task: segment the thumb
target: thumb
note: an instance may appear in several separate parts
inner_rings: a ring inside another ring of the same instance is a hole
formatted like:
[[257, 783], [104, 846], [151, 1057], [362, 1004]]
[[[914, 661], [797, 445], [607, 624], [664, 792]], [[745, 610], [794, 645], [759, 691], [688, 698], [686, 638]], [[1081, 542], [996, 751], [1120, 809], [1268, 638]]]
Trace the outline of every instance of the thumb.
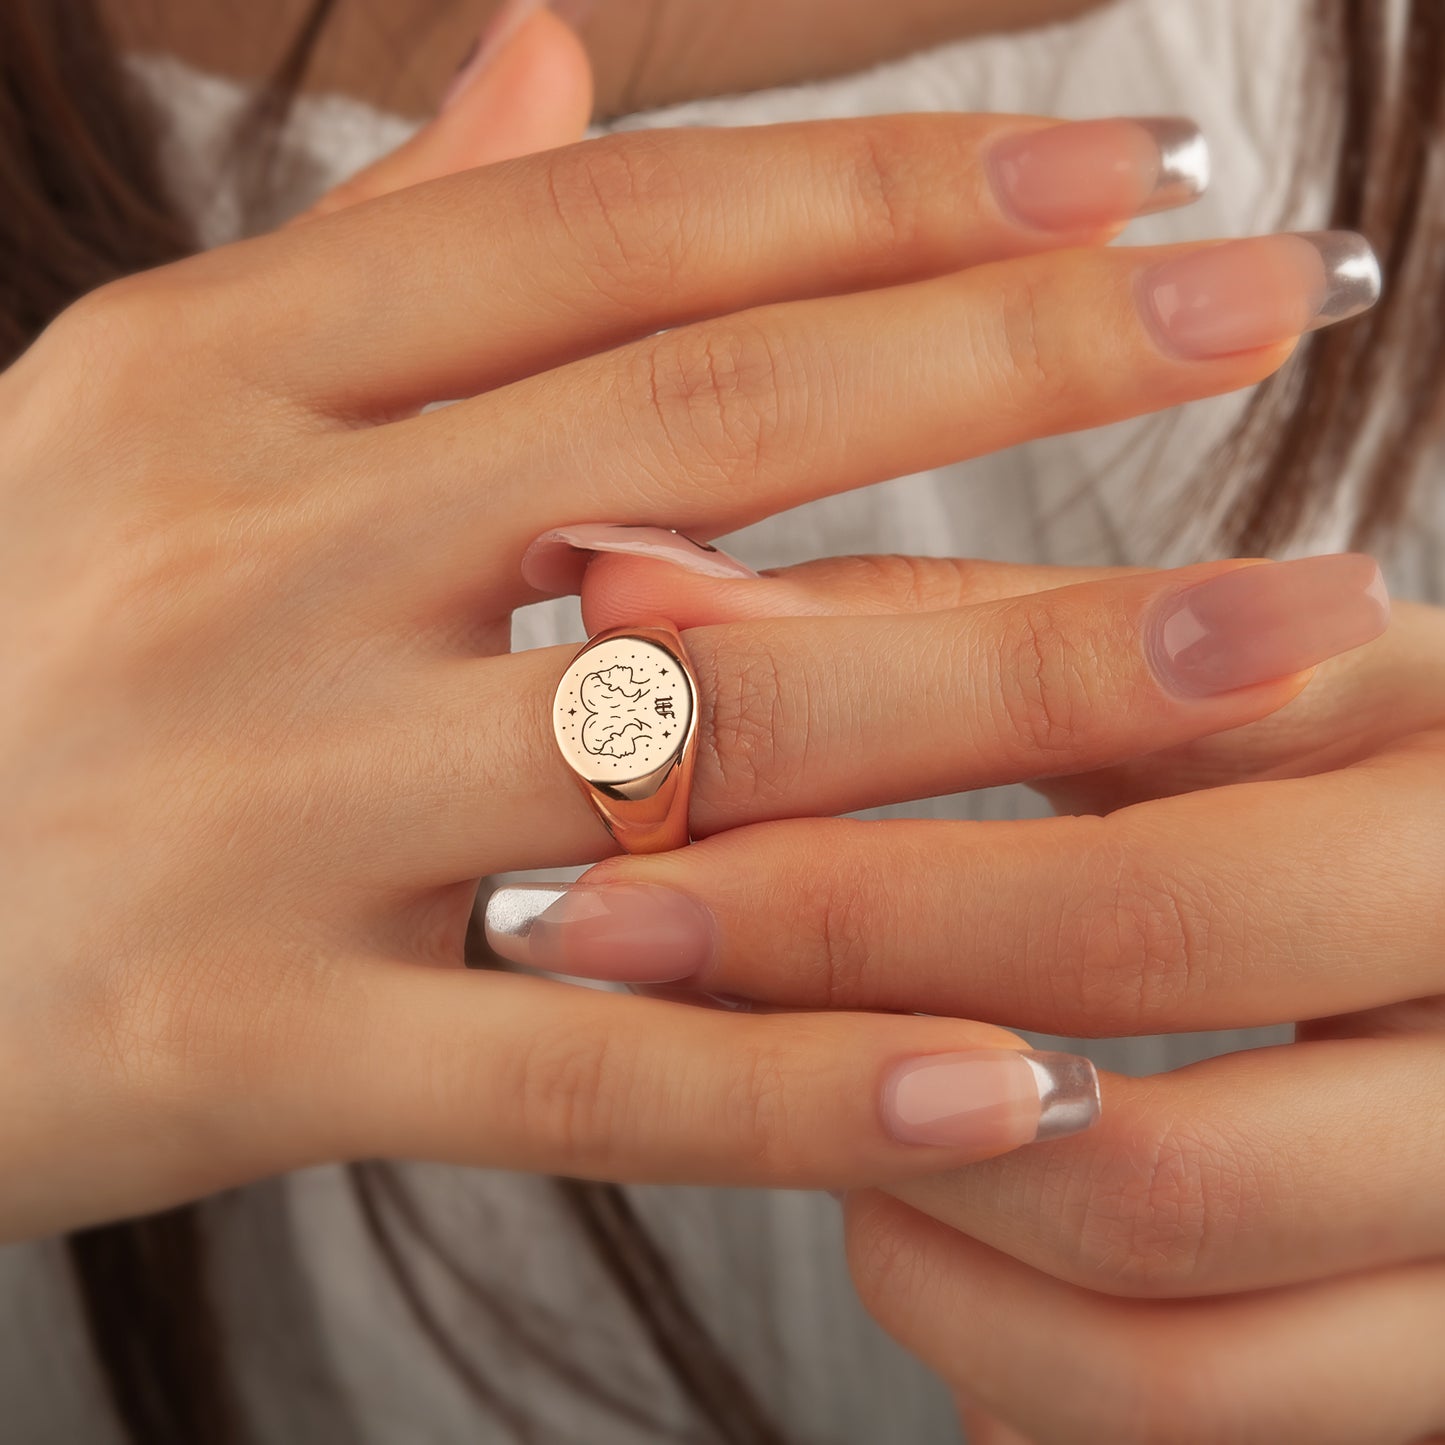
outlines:
[[582, 138], [592, 111], [592, 77], [588, 56], [574, 32], [535, 0], [505, 6], [456, 75], [436, 117], [401, 146], [331, 190], [296, 220], [304, 221], [417, 184], [461, 171], [569, 144]]

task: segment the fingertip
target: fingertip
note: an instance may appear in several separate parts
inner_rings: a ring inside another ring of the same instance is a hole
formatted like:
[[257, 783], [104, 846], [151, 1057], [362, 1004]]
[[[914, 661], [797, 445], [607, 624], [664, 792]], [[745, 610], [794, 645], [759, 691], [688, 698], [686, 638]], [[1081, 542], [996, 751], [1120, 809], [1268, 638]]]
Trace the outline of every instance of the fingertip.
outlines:
[[588, 54], [574, 31], [545, 8], [528, 19], [482, 72], [450, 98], [433, 126], [439, 159], [436, 175], [552, 149], [581, 140], [591, 119], [594, 81]]

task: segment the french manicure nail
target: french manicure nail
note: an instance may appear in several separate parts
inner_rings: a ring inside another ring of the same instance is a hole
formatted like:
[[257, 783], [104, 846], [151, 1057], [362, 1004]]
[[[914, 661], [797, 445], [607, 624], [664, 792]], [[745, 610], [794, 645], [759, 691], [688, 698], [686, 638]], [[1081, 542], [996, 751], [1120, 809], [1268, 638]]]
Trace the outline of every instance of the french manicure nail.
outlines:
[[490, 64], [526, 21], [536, 12], [546, 7], [547, 0], [505, 0], [485, 26], [478, 40], [465, 58], [442, 98], [439, 109], [446, 110]]
[[675, 530], [650, 526], [592, 523], [555, 528], [534, 539], [522, 557], [521, 568], [524, 581], [541, 592], [562, 593], [577, 590], [590, 553], [613, 552], [659, 560], [703, 576], [724, 579], [757, 579], [757, 572], [709, 543], [698, 542]]
[[1209, 155], [1204, 137], [1194, 122], [1178, 117], [1108, 119], [1056, 125], [1001, 138], [989, 150], [985, 164], [1001, 207], [1014, 219], [1029, 227], [1046, 230], [1069, 230], [1110, 224], [1136, 216], [1187, 204], [1203, 193], [1209, 181]]
[[1242, 566], [1181, 591], [1160, 596], [1144, 623], [1144, 648], [1153, 670], [1167, 690], [1182, 696], [1210, 695], [1288, 676], [1380, 636], [1389, 623], [1390, 605], [1384, 580], [1375, 559], [1363, 554], [1343, 553]]
[[617, 883], [565, 885], [527, 884], [499, 888], [489, 897], [485, 913], [486, 940], [496, 953], [512, 962], [563, 975], [644, 984], [668, 983], [695, 976], [710, 963], [714, 949], [713, 917], [697, 901], [675, 890], [649, 884]]
[[1090, 1127], [1099, 1117], [1101, 1105], [1098, 1077], [1092, 1062], [1081, 1056], [1056, 1052], [1003, 1049], [982, 1049], [912, 1058], [895, 1067], [884, 1082], [882, 1112], [886, 1131], [900, 1142], [938, 1146], [984, 1158], [1033, 1142], [1064, 1136]]
[[1381, 293], [1379, 265], [1367, 240], [1351, 231], [1283, 234], [1222, 243], [1167, 260], [1143, 271], [1138, 279], [1138, 305], [1145, 323], [1164, 352], [1187, 359], [1209, 359], [1272, 345], [1351, 317], [1373, 306]]

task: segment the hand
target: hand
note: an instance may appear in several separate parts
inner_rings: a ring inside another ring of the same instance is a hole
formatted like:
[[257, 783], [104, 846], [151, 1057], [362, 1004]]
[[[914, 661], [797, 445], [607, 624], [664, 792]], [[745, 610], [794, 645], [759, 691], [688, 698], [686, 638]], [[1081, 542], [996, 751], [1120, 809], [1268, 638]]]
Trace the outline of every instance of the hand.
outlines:
[[[15, 1237], [146, 1210], [314, 1160], [393, 1154], [610, 1177], [816, 1184], [888, 1180], [937, 1166], [938, 1154], [895, 1140], [878, 1111], [877, 1081], [898, 1059], [1019, 1041], [989, 1026], [891, 1016], [738, 1019], [548, 983], [423, 966], [458, 962], [478, 876], [602, 855], [605, 840], [546, 739], [546, 707], [567, 650], [507, 656], [510, 610], [538, 596], [518, 568], [529, 539], [581, 516], [673, 521], [709, 536], [818, 495], [1062, 427], [1089, 425], [1255, 380], [1285, 359], [1295, 333], [1340, 310], [1331, 246], [1288, 237], [1122, 253], [1096, 247], [1154, 194], [1148, 130], [1119, 121], [1072, 129], [1019, 119], [909, 117], [814, 126], [625, 136], [448, 177], [113, 285], [78, 303], [0, 379], [0, 666], [12, 692], [0, 720], [0, 907], [7, 922], [0, 981], [1, 1153], [8, 1178], [0, 1235]], [[715, 746], [694, 814], [701, 829], [951, 784], [952, 763], [889, 777], [893, 718], [839, 698], [834, 722], [849, 754], [801, 748], [771, 795], [750, 787], [754, 719], [726, 720], [766, 669], [747, 630], [698, 641]], [[1082, 186], [1069, 210], [1018, 221], [1040, 149]], [[1179, 719], [1176, 739], [1257, 716], [1291, 695], [1288, 680]], [[1136, 750], [1132, 735], [1090, 754], [1099, 766]]]
[[[745, 617], [778, 674], [777, 718], [830, 710], [833, 690], [862, 692], [903, 720], [927, 708], [910, 752], [921, 767], [947, 749], [959, 787], [1003, 781], [1031, 751], [1046, 793], [1098, 814], [1019, 822], [780, 822], [730, 833], [665, 858], [607, 861], [582, 880], [645, 903], [683, 895], [706, 924], [687, 985], [783, 1007], [915, 1010], [1072, 1035], [1124, 1035], [1300, 1021], [1297, 1044], [1224, 1056], [1147, 1080], [1105, 1076], [1100, 1124], [1075, 1138], [848, 1199], [851, 1264], [864, 1299], [889, 1331], [1008, 1429], [974, 1415], [971, 1439], [1073, 1445], [1208, 1441], [1404, 1445], [1445, 1429], [1439, 1344], [1445, 1324], [1445, 889], [1445, 611], [1405, 604], [1383, 637], [1322, 665], [1304, 693], [1265, 719], [1179, 744], [1153, 691], [1120, 685], [1110, 625], [1062, 625], [1098, 598], [1149, 594], [1176, 574], [880, 558], [826, 561], [752, 580], [718, 580], [664, 565], [654, 556], [602, 555], [586, 572], [584, 596], [592, 627], [639, 605], [665, 609], [707, 632]], [[1334, 629], [1346, 641], [1348, 558], [1227, 571], [1234, 598], [1191, 608], [1199, 638], [1182, 655], [1211, 676]], [[903, 616], [931, 624], [932, 654], [958, 661], [909, 704], [891, 649], [880, 668], [869, 640]], [[588, 972], [588, 937], [564, 926], [541, 930], [550, 959]], [[1091, 740], [1124, 725], [1136, 744], [1129, 761], [1098, 769]], [[927, 1124], [943, 1139], [971, 1128], [961, 1075], [953, 1117]], [[611, 933], [647, 937], [637, 903], [612, 910]], [[1007, 767], [978, 754], [1001, 736], [1027, 740]], [[577, 539], [637, 553], [635, 537]]]

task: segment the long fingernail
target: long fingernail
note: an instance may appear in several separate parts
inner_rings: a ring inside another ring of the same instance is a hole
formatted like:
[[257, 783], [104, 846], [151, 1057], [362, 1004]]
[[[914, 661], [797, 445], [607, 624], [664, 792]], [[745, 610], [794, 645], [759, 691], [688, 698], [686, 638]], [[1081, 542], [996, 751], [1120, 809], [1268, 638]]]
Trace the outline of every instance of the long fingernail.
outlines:
[[1157, 600], [1143, 627], [1145, 654], [1165, 688], [1184, 697], [1215, 694], [1287, 676], [1372, 640], [1386, 630], [1391, 609], [1384, 580], [1375, 559], [1363, 554], [1342, 553], [1240, 567]]
[[613, 552], [659, 560], [706, 577], [729, 579], [758, 578], [756, 571], [710, 544], [698, 542], [677, 531], [653, 526], [592, 523], [555, 528], [541, 535], [529, 545], [520, 563], [525, 582], [542, 592], [561, 593], [577, 590], [590, 553]]
[[1209, 156], [1203, 134], [1193, 122], [1181, 117], [1109, 119], [1057, 125], [1002, 138], [990, 148], [985, 162], [996, 195], [1004, 211], [1021, 224], [1042, 230], [1069, 230], [1110, 224], [1135, 216], [1187, 204], [1203, 193], [1209, 181]]
[[463, 60], [442, 98], [439, 109], [446, 110], [491, 63], [527, 20], [537, 11], [546, 8], [547, 0], [503, 0], [468, 54]]
[[895, 1067], [884, 1081], [882, 1104], [883, 1123], [890, 1135], [901, 1142], [939, 1146], [983, 1158], [1035, 1142], [1074, 1133], [1090, 1127], [1099, 1118], [1101, 1103], [1097, 1071], [1087, 1058], [1065, 1053], [1002, 1049], [984, 1049], [912, 1058]]
[[650, 884], [577, 884], [567, 885], [526, 884], [501, 888], [490, 895], [485, 912], [486, 940], [497, 954], [515, 963], [562, 975], [638, 983], [667, 983], [697, 976], [710, 962], [714, 951], [713, 917], [695, 900], [674, 890]]
[[1377, 259], [1365, 238], [1349, 231], [1285, 234], [1228, 242], [1167, 260], [1140, 273], [1137, 298], [1143, 319], [1162, 351], [1188, 359], [1208, 359], [1270, 346], [1369, 310], [1380, 297], [1381, 279]]

